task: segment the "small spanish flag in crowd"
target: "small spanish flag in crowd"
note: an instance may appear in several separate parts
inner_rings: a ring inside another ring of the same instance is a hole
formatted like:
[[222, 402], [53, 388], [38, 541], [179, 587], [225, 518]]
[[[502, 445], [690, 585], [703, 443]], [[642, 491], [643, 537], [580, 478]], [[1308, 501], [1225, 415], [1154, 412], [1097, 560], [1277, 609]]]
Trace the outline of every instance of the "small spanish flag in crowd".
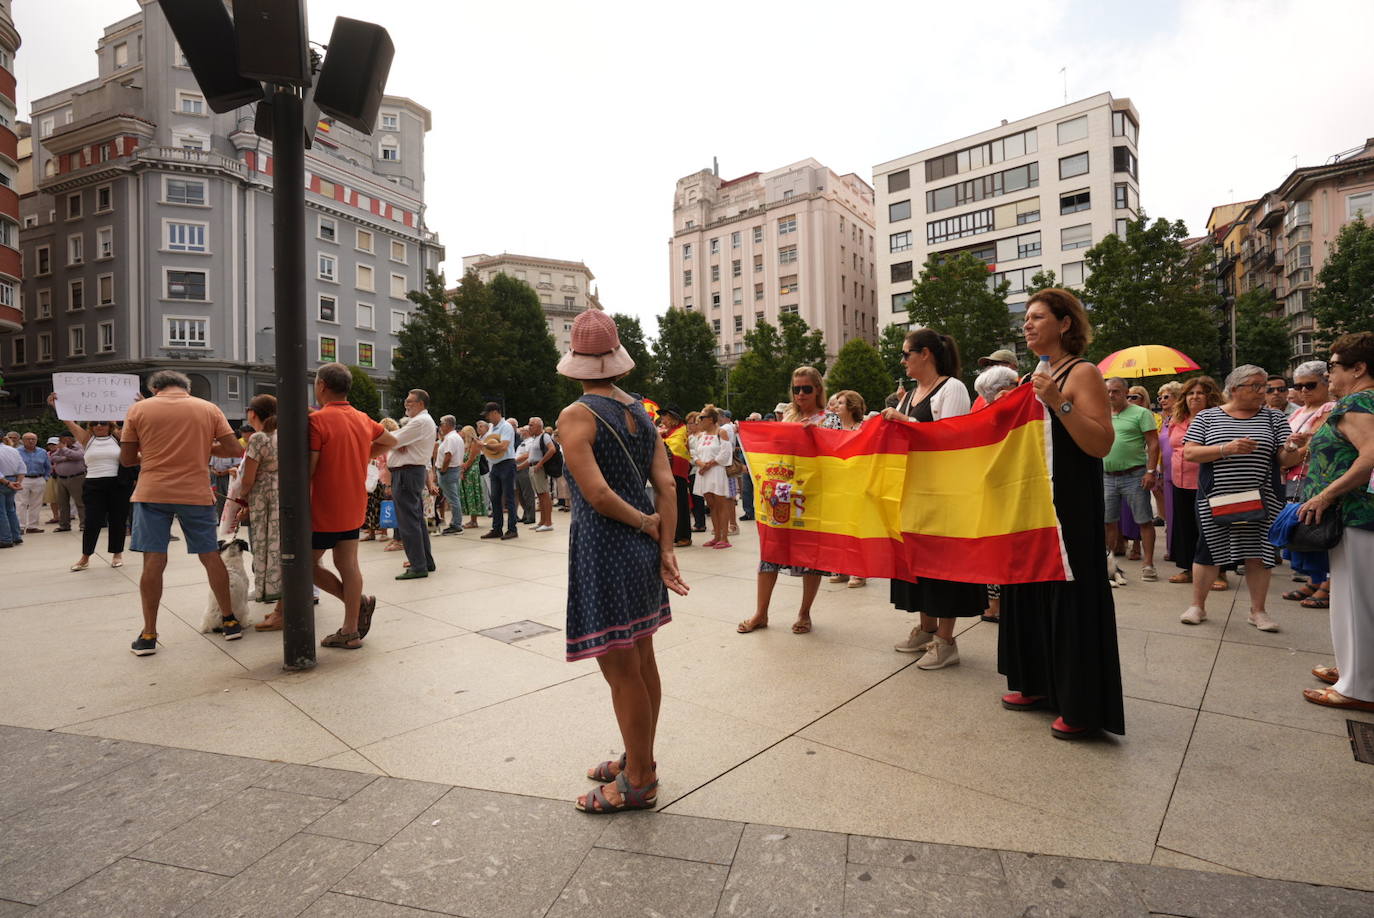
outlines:
[[1050, 471], [1050, 419], [1030, 386], [1020, 386], [979, 412], [932, 423], [914, 424], [871, 419], [857, 432], [764, 421], [741, 423], [740, 431], [754, 485], [762, 560], [869, 577], [912, 579], [927, 577], [971, 583], [1003, 584], [1072, 579], [1054, 508]]

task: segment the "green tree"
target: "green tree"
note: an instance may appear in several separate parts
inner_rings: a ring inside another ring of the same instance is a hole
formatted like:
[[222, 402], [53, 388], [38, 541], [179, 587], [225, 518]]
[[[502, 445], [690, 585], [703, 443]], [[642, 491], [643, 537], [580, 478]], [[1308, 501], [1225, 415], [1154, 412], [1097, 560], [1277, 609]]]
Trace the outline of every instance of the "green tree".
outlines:
[[353, 380], [349, 395], [349, 400], [353, 406], [375, 420], [381, 420], [381, 410], [380, 395], [377, 387], [371, 376], [364, 370], [357, 366], [349, 365]]
[[1222, 300], [1215, 288], [1213, 254], [1208, 246], [1186, 247], [1187, 229], [1183, 222], [1158, 219], [1150, 225], [1143, 215], [1127, 226], [1126, 238], [1111, 233], [1084, 255], [1090, 273], [1083, 287], [1083, 298], [1090, 309], [1096, 334], [1086, 356], [1095, 361], [1119, 349], [1142, 344], [1166, 345], [1181, 350], [1206, 370], [1215, 367], [1218, 356], [1217, 312]]
[[893, 381], [885, 370], [879, 351], [863, 339], [855, 338], [846, 343], [841, 349], [826, 379], [826, 391], [831, 395], [841, 390], [850, 389], [858, 392], [864, 399], [870, 410], [881, 410], [886, 397], [894, 388]]
[[621, 343], [635, 363], [635, 367], [619, 384], [625, 391], [649, 395], [653, 392], [656, 384], [656, 376], [653, 356], [646, 342], [640, 318], [615, 312], [612, 317], [616, 325]]
[[910, 321], [954, 337], [963, 358], [963, 377], [970, 382], [977, 372], [976, 358], [1005, 345], [1012, 340], [1011, 321], [1006, 301], [1009, 285], [1006, 281], [990, 287], [988, 264], [964, 251], [940, 262], [938, 255], [932, 255], [923, 266], [919, 277], [913, 287], [913, 298], [908, 307]]
[[435, 406], [444, 406], [454, 401], [460, 395], [457, 386], [459, 365], [457, 344], [458, 328], [451, 313], [443, 276], [427, 271], [424, 290], [408, 292], [407, 297], [415, 305], [398, 335], [398, 348], [394, 357], [390, 389], [391, 393], [405, 393], [417, 387], [428, 391]]
[[1336, 338], [1348, 332], [1374, 330], [1374, 215], [1362, 215], [1363, 219], [1352, 220], [1343, 227], [1328, 252], [1322, 268], [1317, 276], [1318, 286], [1311, 298], [1309, 307], [1316, 326], [1316, 339], [1324, 352]]
[[896, 387], [892, 385], [899, 378], [906, 378], [902, 354], [909, 329], [906, 325], [894, 323], [885, 327], [880, 337], [878, 347], [884, 371], [889, 378], [889, 391]]
[[803, 366], [812, 366], [824, 376], [827, 366], [823, 336], [820, 329], [812, 330], [807, 322], [795, 313], [782, 313], [779, 318], [778, 328], [781, 339], [781, 357], [787, 371], [789, 382], [791, 370]]
[[1266, 368], [1269, 372], [1282, 373], [1286, 371], [1291, 353], [1287, 326], [1284, 320], [1273, 315], [1276, 304], [1273, 292], [1262, 289], [1255, 289], [1242, 294], [1235, 302], [1236, 365], [1251, 364]]
[[489, 376], [505, 396], [506, 413], [521, 420], [534, 415], [549, 419], [560, 410], [556, 368], [560, 355], [548, 328], [547, 319], [536, 291], [525, 282], [502, 273], [495, 276], [487, 286], [492, 310], [504, 321], [505, 331], [501, 343], [508, 357], [501, 363], [506, 371]]
[[784, 364], [783, 341], [776, 328], [765, 320], [758, 320], [755, 326], [744, 334], [745, 351], [738, 363], [731, 369], [729, 377], [730, 401], [739, 417], [754, 411], [769, 413], [779, 401], [784, 401], [792, 367]]
[[684, 412], [695, 410], [715, 399], [719, 369], [715, 357], [715, 337], [706, 319], [698, 311], [670, 309], [659, 318], [659, 334], [652, 351], [659, 376], [658, 391], [664, 403], [675, 405]]
[[1026, 287], [1027, 301], [1040, 291], [1046, 289], [1060, 287], [1056, 277], [1056, 273], [1051, 269], [1044, 269], [1035, 273]]

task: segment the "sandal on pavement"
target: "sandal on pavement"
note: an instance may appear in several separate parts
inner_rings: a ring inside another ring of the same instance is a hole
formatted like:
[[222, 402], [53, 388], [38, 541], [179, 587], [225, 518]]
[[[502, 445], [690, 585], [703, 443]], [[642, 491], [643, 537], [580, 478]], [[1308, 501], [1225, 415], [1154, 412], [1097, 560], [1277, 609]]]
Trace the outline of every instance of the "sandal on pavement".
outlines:
[[1334, 666], [1319, 665], [1311, 670], [1312, 675], [1319, 680], [1333, 686], [1339, 679], [1339, 675], [1338, 668]]
[[70, 571], [77, 572], [88, 570], [89, 562], [83, 562], [79, 561], [70, 566]]
[[321, 642], [321, 646], [335, 648], [354, 650], [362, 647], [361, 635], [357, 632], [345, 633], [340, 630], [324, 638]]
[[284, 621], [280, 619], [274, 622], [266, 618], [262, 621], [254, 625], [255, 632], [271, 632], [283, 630], [284, 625]]
[[738, 623], [737, 632], [741, 634], [747, 634], [753, 631], [765, 629], [768, 627], [768, 622], [765, 620], [755, 625], [752, 619]]
[[1192, 583], [1192, 574], [1188, 571], [1181, 571], [1168, 579], [1168, 583], [1181, 584], [1188, 584]]
[[800, 635], [810, 633], [812, 629], [812, 624], [809, 618], [803, 619], [799, 618], [792, 626], [792, 633]]
[[1313, 596], [1318, 591], [1310, 583], [1301, 588], [1293, 590], [1286, 593], [1282, 594], [1282, 599], [1290, 601], [1299, 601], [1307, 599]]
[[1323, 588], [1319, 588], [1308, 598], [1301, 599], [1300, 605], [1305, 608], [1314, 609], [1329, 609], [1330, 605], [1330, 593]]
[[384, 551], [398, 551], [403, 550], [404, 547], [402, 542], [398, 540], [392, 540], [385, 546]]
[[1210, 588], [1213, 591], [1225, 591], [1229, 589], [1229, 583], [1224, 576], [1221, 576], [1216, 579]]
[[358, 624], [358, 633], [360, 637], [366, 637], [369, 633], [376, 606], [377, 599], [375, 595], [364, 595], [361, 600]]
[[611, 804], [605, 795], [604, 787], [608, 785], [599, 786], [577, 801], [576, 806], [578, 810], [593, 815], [603, 815], [630, 810], [653, 809], [656, 805], [658, 781], [654, 780], [642, 787], [631, 787], [626, 776], [623, 772], [616, 776], [614, 783], [621, 795], [622, 800], [619, 805]]
[[1374, 712], [1374, 701], [1365, 701], [1342, 695], [1333, 688], [1323, 689], [1303, 689], [1303, 696], [1307, 701], [1315, 704], [1329, 707]]
[[124, 566], [124, 562], [122, 558], [116, 558], [111, 561], [110, 566], [113, 568], [120, 568]]
[[[615, 780], [619, 773], [625, 771], [627, 764], [627, 753], [622, 753], [618, 760], [608, 760], [600, 763], [587, 771], [586, 775], [588, 779], [603, 783], [609, 783]], [[609, 770], [614, 765], [618, 770], [614, 773]], [[655, 771], [658, 764], [655, 761], [654, 766]]]

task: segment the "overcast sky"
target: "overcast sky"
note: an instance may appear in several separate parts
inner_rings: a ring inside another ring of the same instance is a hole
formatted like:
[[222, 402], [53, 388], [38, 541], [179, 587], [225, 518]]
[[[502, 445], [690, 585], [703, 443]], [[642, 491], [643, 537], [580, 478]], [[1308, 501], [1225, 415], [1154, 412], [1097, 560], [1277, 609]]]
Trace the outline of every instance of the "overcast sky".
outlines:
[[[650, 333], [669, 302], [667, 249], [674, 182], [718, 159], [725, 178], [813, 157], [840, 173], [856, 172], [870, 182], [875, 164], [1063, 104], [1066, 85], [1071, 101], [1105, 91], [1132, 99], [1141, 115], [1139, 182], [1148, 214], [1183, 220], [1198, 234], [1213, 204], [1252, 198], [1278, 185], [1295, 164], [1318, 164], [1374, 135], [1374, 3], [1369, 0], [1185, 0], [943, 3], [841, 2], [651, 4], [615, 2], [440, 3], [433, 0], [309, 0], [311, 35], [324, 43], [336, 14], [382, 22], [398, 48], [387, 91], [414, 99], [434, 112], [426, 153], [428, 222], [448, 248], [447, 276], [455, 281], [464, 255], [505, 251], [585, 261], [596, 276], [605, 308], [642, 316]], [[13, 15], [24, 42], [17, 56], [19, 116], [27, 118], [29, 101], [95, 76], [94, 48], [103, 27], [139, 9], [135, 0], [14, 0]]]

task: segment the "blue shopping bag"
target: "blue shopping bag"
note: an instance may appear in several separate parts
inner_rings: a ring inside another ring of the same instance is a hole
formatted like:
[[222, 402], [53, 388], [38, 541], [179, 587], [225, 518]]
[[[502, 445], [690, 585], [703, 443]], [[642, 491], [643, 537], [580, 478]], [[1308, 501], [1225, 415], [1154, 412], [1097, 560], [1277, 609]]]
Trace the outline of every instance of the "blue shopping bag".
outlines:
[[393, 500], [384, 500], [380, 502], [379, 519], [379, 527], [383, 529], [390, 529], [397, 527], [397, 519], [395, 509], [395, 505]]

